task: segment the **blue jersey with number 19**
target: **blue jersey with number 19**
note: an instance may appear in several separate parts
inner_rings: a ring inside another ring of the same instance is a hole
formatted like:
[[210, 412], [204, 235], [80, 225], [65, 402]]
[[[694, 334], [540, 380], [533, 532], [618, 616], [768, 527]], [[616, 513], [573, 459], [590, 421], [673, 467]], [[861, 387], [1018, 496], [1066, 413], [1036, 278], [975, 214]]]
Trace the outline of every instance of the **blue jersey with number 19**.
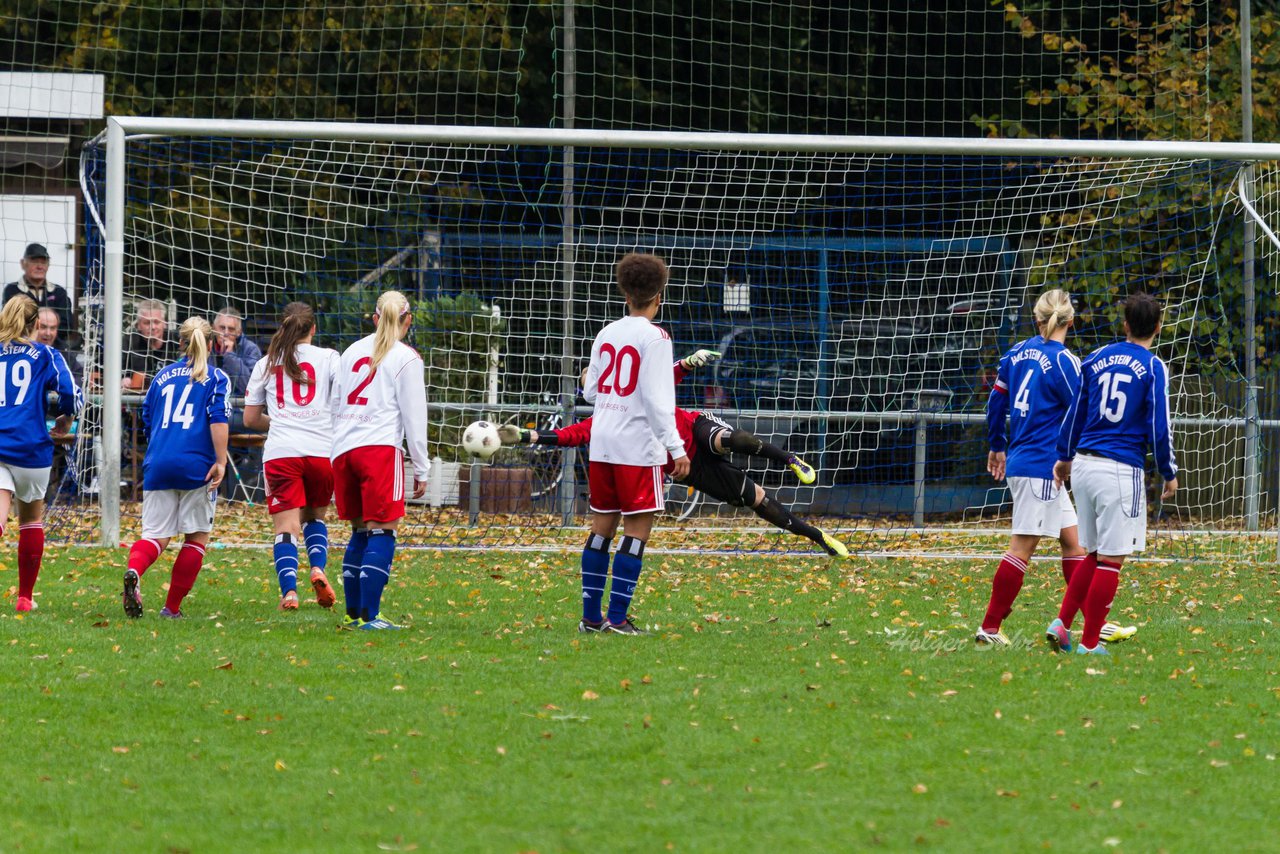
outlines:
[[23, 468], [44, 468], [52, 465], [53, 445], [46, 422], [46, 393], [54, 390], [59, 393], [58, 410], [61, 415], [76, 415], [83, 406], [83, 398], [61, 354], [47, 345], [36, 342], [12, 342], [0, 347], [0, 461]]
[[148, 440], [144, 463], [143, 490], [190, 490], [202, 486], [216, 458], [209, 426], [213, 424], [228, 423], [230, 414], [229, 380], [227, 374], [212, 365], [208, 366], [208, 376], [201, 383], [192, 383], [190, 364], [184, 359], [165, 368], [156, 375], [145, 397], [141, 413]]
[[1106, 345], [1088, 356], [1082, 366], [1082, 383], [1071, 413], [1063, 425], [1058, 442], [1058, 459], [1071, 460], [1079, 450], [1142, 468], [1149, 442], [1159, 472], [1166, 481], [1176, 477], [1177, 469], [1173, 451], [1170, 424], [1167, 369], [1160, 359], [1143, 346], [1126, 341]]
[[[996, 383], [988, 399], [987, 420], [989, 446], [994, 453], [1007, 450], [1006, 477], [1051, 478], [1059, 432], [1071, 402], [1075, 399], [1080, 383], [1080, 362], [1059, 342], [1036, 335], [1014, 346], [1000, 360]], [[1010, 417], [1009, 439], [1006, 444], [1005, 427], [1006, 412]]]

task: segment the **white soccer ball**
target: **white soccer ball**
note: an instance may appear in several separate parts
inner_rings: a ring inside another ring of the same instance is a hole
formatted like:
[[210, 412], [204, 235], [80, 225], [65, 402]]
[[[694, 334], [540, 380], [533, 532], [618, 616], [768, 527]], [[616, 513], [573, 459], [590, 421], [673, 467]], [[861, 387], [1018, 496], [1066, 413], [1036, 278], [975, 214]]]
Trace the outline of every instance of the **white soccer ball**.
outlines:
[[493, 424], [484, 420], [474, 422], [465, 429], [462, 437], [461, 446], [466, 453], [474, 457], [488, 460], [501, 447], [501, 443], [497, 427]]

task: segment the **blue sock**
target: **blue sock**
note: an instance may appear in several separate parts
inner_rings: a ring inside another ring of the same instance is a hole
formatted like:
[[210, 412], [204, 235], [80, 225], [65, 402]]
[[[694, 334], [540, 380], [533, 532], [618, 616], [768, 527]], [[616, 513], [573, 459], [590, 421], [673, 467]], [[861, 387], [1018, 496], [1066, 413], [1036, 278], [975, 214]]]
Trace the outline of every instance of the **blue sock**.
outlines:
[[368, 529], [368, 539], [359, 573], [360, 578], [361, 614], [363, 620], [370, 621], [378, 618], [382, 593], [388, 581], [396, 543], [395, 531], [387, 529]]
[[609, 570], [609, 554], [610, 540], [600, 535], [590, 533], [582, 553], [581, 567], [583, 621], [598, 624], [602, 619], [602, 603]]
[[276, 534], [273, 550], [274, 564], [282, 597], [290, 591], [296, 591], [297, 583], [298, 559], [298, 552], [297, 545], [292, 535], [288, 533]]
[[611, 623], [620, 624], [626, 621], [630, 604], [642, 569], [642, 560], [645, 541], [628, 536], [624, 536], [614, 557], [613, 564], [613, 578], [607, 616]]
[[360, 570], [364, 559], [364, 554], [368, 541], [368, 531], [363, 530], [353, 531], [343, 557], [342, 581], [347, 615], [354, 619], [360, 619], [362, 602], [361, 595]]
[[324, 570], [327, 565], [329, 543], [328, 530], [324, 520], [312, 520], [304, 525], [303, 530], [304, 540], [311, 567]]

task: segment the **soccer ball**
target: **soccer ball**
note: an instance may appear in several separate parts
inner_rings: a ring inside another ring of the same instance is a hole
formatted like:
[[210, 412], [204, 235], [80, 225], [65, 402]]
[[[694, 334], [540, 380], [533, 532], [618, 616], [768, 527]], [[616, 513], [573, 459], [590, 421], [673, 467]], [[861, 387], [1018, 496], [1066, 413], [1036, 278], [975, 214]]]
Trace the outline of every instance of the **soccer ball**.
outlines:
[[494, 424], [483, 420], [474, 422], [465, 429], [462, 437], [461, 446], [466, 453], [474, 457], [488, 460], [501, 447], [501, 443], [497, 428]]

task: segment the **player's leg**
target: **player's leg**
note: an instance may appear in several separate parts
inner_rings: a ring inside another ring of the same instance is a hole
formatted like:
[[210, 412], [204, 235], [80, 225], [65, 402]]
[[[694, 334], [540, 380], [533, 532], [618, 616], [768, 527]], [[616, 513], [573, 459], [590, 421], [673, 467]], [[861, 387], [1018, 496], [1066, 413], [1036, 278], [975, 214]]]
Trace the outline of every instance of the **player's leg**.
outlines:
[[[733, 426], [713, 416], [703, 414], [698, 420], [706, 418], [719, 428], [713, 431], [709, 444], [716, 453], [723, 455], [733, 452], [762, 457], [790, 468], [801, 482], [805, 484], [813, 483], [816, 478], [816, 471], [796, 455], [768, 442], [741, 428]], [[695, 421], [695, 436], [697, 426]]]
[[847, 557], [849, 553], [847, 547], [837, 539], [821, 529], [797, 517], [785, 506], [772, 497], [761, 487], [748, 479], [755, 491], [752, 497], [751, 509], [761, 518], [781, 529], [807, 538], [823, 548], [829, 555]]
[[267, 507], [271, 515], [274, 535], [273, 544], [273, 561], [281, 596], [279, 610], [291, 611], [298, 609], [297, 580], [299, 565], [299, 545], [301, 541], [301, 517], [300, 508], [304, 501], [302, 485], [302, 459], [294, 457], [269, 460], [264, 463], [264, 478]]
[[272, 513], [274, 533], [273, 556], [281, 598], [279, 605], [280, 610], [297, 610], [299, 606], [297, 590], [297, 578], [299, 567], [299, 544], [301, 540], [301, 508], [291, 507]]
[[1009, 640], [1001, 630], [1002, 623], [1011, 613], [1013, 604], [1021, 589], [1030, 560], [1040, 539], [1038, 534], [1015, 533], [1011, 535], [1009, 548], [1002, 557], [993, 576], [988, 606], [980, 627], [975, 636], [975, 641], [980, 644], [1009, 645]]
[[622, 503], [618, 478], [620, 467], [606, 462], [595, 462], [588, 467], [588, 485], [589, 505], [592, 512], [592, 524], [581, 558], [581, 581], [582, 617], [578, 628], [580, 632], [600, 632], [604, 630], [603, 600], [608, 579], [610, 558], [609, 548], [621, 519]]
[[1097, 566], [1097, 551], [1100, 503], [1103, 498], [1107, 473], [1101, 465], [1102, 461], [1079, 454], [1073, 464], [1072, 487], [1078, 508], [1078, 543], [1085, 556], [1073, 569], [1061, 603], [1058, 618], [1064, 628], [1070, 630], [1086, 596]]
[[380, 617], [381, 599], [389, 579], [395, 552], [398, 522], [405, 514], [404, 489], [404, 462], [400, 450], [389, 446], [361, 449], [368, 452], [361, 489], [361, 502], [364, 509], [367, 537], [360, 569], [360, 630], [399, 629], [398, 625]]
[[605, 632], [640, 636], [646, 633], [632, 622], [628, 612], [642, 571], [644, 548], [651, 534], [656, 511], [625, 513], [622, 521], [623, 535], [613, 559], [612, 578], [608, 608], [605, 617]]
[[1082, 605], [1084, 620], [1078, 652], [1106, 654], [1106, 647], [1101, 645], [1101, 635], [1118, 588], [1121, 569], [1126, 558], [1131, 554], [1145, 550], [1146, 528], [1146, 502], [1144, 473], [1142, 469], [1106, 459], [1108, 492], [1099, 512], [1097, 552], [1097, 567]]
[[19, 527], [18, 546], [18, 567], [19, 581], [15, 609], [19, 612], [27, 612], [35, 609], [36, 605], [33, 600], [34, 589], [42, 564], [45, 541], [43, 519], [45, 505], [42, 497], [28, 502], [18, 498], [17, 505]]
[[333, 460], [334, 498], [338, 519], [350, 522], [351, 530], [342, 563], [342, 580], [345, 614], [340, 627], [346, 629], [355, 628], [360, 624], [361, 602], [360, 571], [368, 538], [361, 505], [361, 491], [357, 473], [354, 468], [352, 453], [348, 452]]
[[123, 580], [122, 603], [126, 616], [137, 619], [143, 615], [143, 608], [140, 586], [140, 579], [154, 563], [178, 531], [179, 523], [179, 492], [175, 490], [144, 490], [141, 519], [142, 535], [130, 548]]
[[[1077, 520], [1074, 510], [1069, 516], [1069, 524], [1065, 524], [1060, 536], [1062, 551], [1062, 563], [1064, 577], [1069, 584], [1075, 569], [1087, 559], [1087, 553], [1080, 544]], [[1105, 643], [1116, 643], [1125, 641], [1135, 636], [1138, 628], [1133, 625], [1124, 626], [1109, 621], [1104, 623], [1101, 632], [1101, 640]], [[1096, 554], [1094, 565], [1096, 573]], [[1053, 630], [1052, 623], [1049, 631]]]
[[604, 592], [608, 581], [610, 560], [610, 545], [621, 519], [620, 513], [593, 513], [591, 526], [581, 557], [582, 616], [579, 626], [579, 632], [590, 633], [603, 631], [604, 626], [603, 607]]
[[202, 567], [215, 516], [217, 493], [200, 487], [182, 493], [179, 503], [179, 531], [184, 534], [184, 542], [175, 560], [165, 604], [160, 613], [161, 617], [176, 619], [183, 616], [181, 608], [183, 602], [194, 586]]
[[311, 506], [302, 509], [302, 532], [310, 566], [310, 582], [317, 599], [317, 604], [325, 608], [331, 608], [336, 602], [336, 595], [327, 578], [326, 572], [329, 546], [328, 530], [326, 520], [328, 506]]

